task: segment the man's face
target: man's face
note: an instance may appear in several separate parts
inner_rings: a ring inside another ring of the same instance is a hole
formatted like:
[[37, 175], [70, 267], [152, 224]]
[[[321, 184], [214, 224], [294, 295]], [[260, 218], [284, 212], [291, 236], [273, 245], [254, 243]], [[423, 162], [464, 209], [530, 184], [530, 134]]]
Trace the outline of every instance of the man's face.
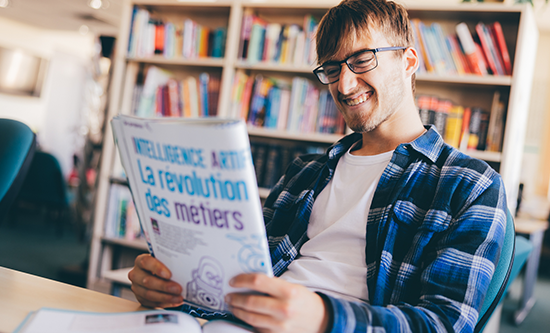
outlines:
[[[355, 74], [343, 63], [339, 80], [329, 85], [329, 89], [339, 110], [342, 114], [347, 125], [356, 132], [369, 132], [375, 129], [381, 124], [392, 117], [399, 108], [404, 99], [406, 91], [406, 84], [404, 72], [404, 68], [401, 51], [377, 52], [378, 65], [374, 70], [361, 74]], [[355, 38], [352, 49], [342, 50], [332, 59], [339, 61], [360, 50], [392, 46], [381, 32], [372, 28], [365, 36]]]

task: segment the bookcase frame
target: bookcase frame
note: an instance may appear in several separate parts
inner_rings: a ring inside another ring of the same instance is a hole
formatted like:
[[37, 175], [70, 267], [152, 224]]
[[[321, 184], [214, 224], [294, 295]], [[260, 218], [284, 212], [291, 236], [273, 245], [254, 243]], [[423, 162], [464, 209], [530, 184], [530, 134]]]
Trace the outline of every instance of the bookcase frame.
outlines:
[[[314, 66], [299, 66], [259, 63], [251, 64], [237, 58], [243, 12], [248, 7], [273, 21], [286, 22], [294, 16], [312, 12], [317, 17], [340, 1], [326, 0], [240, 1], [221, 0], [209, 2], [166, 0], [125, 0], [114, 62], [108, 114], [109, 119], [119, 113], [130, 114], [132, 95], [140, 65], [153, 65], [173, 69], [184, 73], [205, 70], [221, 71], [218, 114], [224, 117], [229, 111], [233, 78], [237, 70], [249, 73], [263, 73], [267, 75], [304, 76], [316, 81], [312, 73]], [[451, 99], [461, 104], [469, 104], [466, 100], [479, 95], [478, 99], [492, 100], [491, 90], [502, 90], [506, 102], [506, 119], [502, 152], [464, 151], [469, 155], [487, 161], [498, 169], [503, 178], [510, 210], [515, 210], [521, 169], [521, 164], [538, 37], [538, 32], [531, 7], [527, 5], [508, 5], [489, 3], [434, 4], [430, 5], [405, 2], [411, 17], [442, 22], [451, 25], [463, 20], [467, 22], [472, 32], [476, 21], [492, 22], [498, 19], [507, 21], [502, 23], [513, 64], [513, 72], [511, 76], [476, 75], [442, 76], [434, 74], [417, 74], [417, 93], [432, 90], [442, 91], [443, 97]], [[163, 8], [180, 15], [201, 15], [201, 24], [215, 24], [219, 13], [225, 13], [223, 20], [228, 25], [224, 59], [207, 58], [189, 59], [166, 59], [162, 56], [142, 58], [127, 58], [127, 50], [133, 4], [153, 8]], [[97, 199], [91, 245], [87, 286], [91, 289], [110, 292], [112, 284], [128, 284], [125, 266], [131, 266], [136, 253], [148, 251], [144, 240], [132, 241], [105, 238], [104, 232], [110, 184], [125, 182], [113, 177], [116, 152], [110, 125], [104, 137], [102, 160], [97, 192]], [[312, 133], [304, 134], [250, 127], [249, 135], [265, 139], [313, 142], [327, 144], [337, 141], [342, 135]], [[260, 196], [266, 196], [269, 190], [260, 188]], [[212, 13], [211, 19], [198, 13]]]

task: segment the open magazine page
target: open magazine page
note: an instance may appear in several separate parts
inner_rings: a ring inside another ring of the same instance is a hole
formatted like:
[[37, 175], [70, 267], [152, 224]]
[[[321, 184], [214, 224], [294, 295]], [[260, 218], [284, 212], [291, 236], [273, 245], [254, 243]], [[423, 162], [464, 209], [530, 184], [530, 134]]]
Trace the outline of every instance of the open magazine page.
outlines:
[[202, 332], [201, 326], [197, 320], [191, 316], [181, 312], [156, 310], [150, 311], [119, 313], [98, 313], [73, 311], [44, 308], [30, 315], [14, 333], [85, 333], [94, 332], [117, 333], [198, 333]]
[[142, 228], [154, 256], [170, 268], [174, 278], [183, 288], [183, 296], [188, 303], [222, 312], [228, 310], [223, 298], [228, 292], [241, 291], [230, 287], [228, 281], [240, 273], [259, 272], [272, 276], [271, 266], [261, 207], [246, 128], [243, 121], [210, 118], [196, 119], [146, 119], [127, 116], [117, 116], [112, 121], [115, 138], [128, 179]]

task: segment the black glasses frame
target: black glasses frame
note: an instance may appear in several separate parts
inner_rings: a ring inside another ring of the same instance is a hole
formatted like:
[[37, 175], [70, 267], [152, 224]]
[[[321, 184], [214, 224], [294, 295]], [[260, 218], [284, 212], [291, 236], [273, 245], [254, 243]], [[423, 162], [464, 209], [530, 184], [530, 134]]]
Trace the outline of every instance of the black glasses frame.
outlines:
[[[328, 78], [325, 74], [323, 68], [325, 66], [328, 64], [333, 65], [337, 65], [341, 66], [344, 62], [351, 71], [356, 74], [362, 74], [373, 70], [378, 67], [378, 62], [376, 54], [377, 52], [392, 51], [404, 50], [408, 47], [395, 46], [390, 47], [383, 47], [371, 49], [365, 49], [354, 53], [345, 59], [341, 61], [329, 61], [314, 69], [313, 72], [321, 83], [325, 85], [331, 84], [339, 81], [339, 75], [336, 80], [332, 81], [328, 80]], [[371, 52], [374, 54], [375, 66], [366, 70], [362, 71], [358, 71], [353, 68], [354, 66], [348, 62], [350, 58], [357, 56], [357, 55], [366, 52]], [[327, 80], [323, 81], [323, 77], [327, 78]]]

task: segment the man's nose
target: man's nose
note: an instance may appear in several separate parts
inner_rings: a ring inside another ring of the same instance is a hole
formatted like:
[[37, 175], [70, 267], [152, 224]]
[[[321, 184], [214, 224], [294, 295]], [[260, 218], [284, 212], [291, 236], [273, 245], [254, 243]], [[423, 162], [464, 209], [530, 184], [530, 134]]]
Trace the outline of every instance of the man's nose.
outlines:
[[338, 83], [338, 90], [341, 94], [345, 95], [352, 92], [355, 88], [357, 85], [357, 74], [353, 73], [345, 63], [342, 65]]

